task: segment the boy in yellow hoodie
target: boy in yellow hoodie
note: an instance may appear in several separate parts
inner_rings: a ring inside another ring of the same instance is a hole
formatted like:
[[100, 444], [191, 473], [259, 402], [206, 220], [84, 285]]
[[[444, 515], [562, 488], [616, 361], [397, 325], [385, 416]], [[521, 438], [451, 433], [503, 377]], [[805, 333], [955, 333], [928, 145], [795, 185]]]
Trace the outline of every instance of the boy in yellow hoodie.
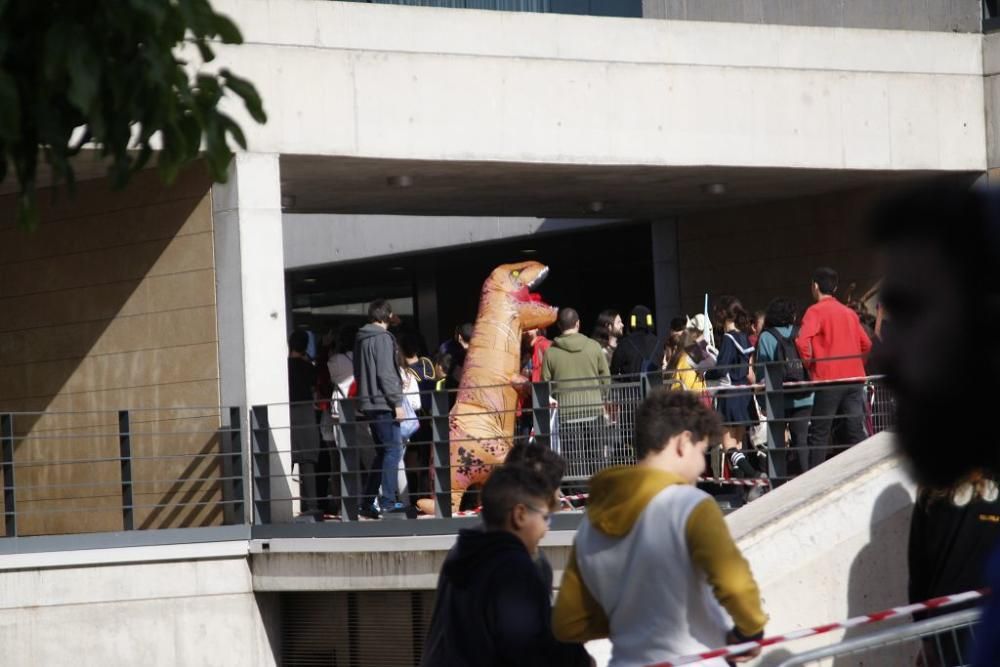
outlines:
[[[710, 442], [719, 440], [721, 427], [718, 415], [691, 394], [659, 390], [650, 395], [637, 411], [634, 443], [638, 465], [604, 470], [593, 477], [586, 518], [578, 531], [555, 606], [553, 632], [560, 641], [576, 643], [609, 636], [613, 646], [610, 667], [641, 667], [734, 643], [762, 637], [767, 617], [762, 609], [759, 592], [748, 565], [731, 538], [720, 509], [712, 497], [693, 486], [705, 467], [705, 454]], [[743, 661], [753, 657], [747, 653], [734, 661]], [[710, 664], [726, 665], [720, 660]]]

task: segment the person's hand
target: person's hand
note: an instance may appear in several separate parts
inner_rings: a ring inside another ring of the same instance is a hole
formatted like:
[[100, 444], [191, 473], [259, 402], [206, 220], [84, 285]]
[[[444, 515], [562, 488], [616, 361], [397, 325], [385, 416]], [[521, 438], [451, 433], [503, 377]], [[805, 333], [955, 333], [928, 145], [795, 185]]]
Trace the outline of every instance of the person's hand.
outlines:
[[[746, 652], [733, 656], [728, 657], [727, 660], [732, 663], [743, 663], [759, 656], [761, 652], [761, 646], [757, 646]], [[727, 632], [726, 640], [728, 645], [739, 644], [746, 642], [747, 640], [737, 637], [733, 631]]]
[[405, 408], [401, 405], [394, 408], [395, 418], [397, 422], [402, 422], [407, 418]]

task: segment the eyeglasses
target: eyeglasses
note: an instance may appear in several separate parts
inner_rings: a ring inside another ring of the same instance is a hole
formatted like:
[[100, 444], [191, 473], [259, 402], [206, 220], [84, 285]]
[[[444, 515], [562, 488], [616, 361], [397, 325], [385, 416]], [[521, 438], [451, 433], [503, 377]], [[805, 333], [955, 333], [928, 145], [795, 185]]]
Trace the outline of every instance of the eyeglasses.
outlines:
[[542, 509], [537, 508], [531, 505], [525, 504], [524, 505], [525, 508], [533, 512], [537, 513], [541, 515], [543, 520], [547, 526], [551, 526], [552, 517], [552, 513]]

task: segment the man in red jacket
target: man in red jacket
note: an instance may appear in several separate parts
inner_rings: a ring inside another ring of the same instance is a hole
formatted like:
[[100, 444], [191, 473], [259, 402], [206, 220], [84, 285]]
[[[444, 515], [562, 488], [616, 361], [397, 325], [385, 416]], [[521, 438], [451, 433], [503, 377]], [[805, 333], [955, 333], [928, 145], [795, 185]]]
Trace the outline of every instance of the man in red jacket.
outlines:
[[[863, 359], [871, 348], [871, 341], [862, 328], [857, 314], [837, 300], [834, 295], [838, 286], [838, 274], [834, 269], [823, 267], [814, 272], [812, 287], [813, 298], [817, 302], [805, 312], [795, 343], [812, 381], [830, 382], [866, 376]], [[831, 432], [836, 421], [843, 421], [845, 444], [856, 444], [867, 437], [864, 426], [864, 393], [862, 384], [838, 383], [817, 387], [807, 441], [809, 454], [809, 468], [814, 467], [826, 459]]]

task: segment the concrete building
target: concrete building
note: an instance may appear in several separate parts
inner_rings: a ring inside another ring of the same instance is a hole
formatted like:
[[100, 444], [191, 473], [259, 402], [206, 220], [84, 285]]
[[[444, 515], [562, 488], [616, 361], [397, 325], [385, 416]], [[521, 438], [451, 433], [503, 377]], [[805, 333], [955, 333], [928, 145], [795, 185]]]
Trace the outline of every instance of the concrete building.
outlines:
[[[703, 295], [735, 292], [754, 308], [781, 294], [807, 300], [808, 275], [816, 265], [831, 264], [863, 291], [876, 279], [861, 228], [870, 206], [887, 191], [934, 175], [972, 182], [1000, 165], [1000, 40], [989, 33], [996, 3], [973, 0], [786, 1], [782, 0], [458, 0], [370, 3], [309, 0], [217, 0], [212, 4], [238, 22], [247, 43], [218, 49], [217, 67], [229, 66], [257, 84], [271, 120], [257, 127], [237, 109], [251, 148], [234, 159], [228, 184], [211, 184], [195, 166], [168, 189], [151, 172], [114, 194], [98, 168], [83, 159], [76, 198], [40, 196], [43, 222], [33, 234], [15, 228], [10, 180], [0, 189], [0, 414], [13, 414], [9, 442], [16, 464], [16, 498], [18, 525], [0, 543], [6, 554], [55, 552], [90, 544], [83, 556], [6, 556], [0, 590], [20, 591], [6, 609], [20, 610], [46, 599], [31, 632], [0, 622], [21, 663], [54, 664], [66, 661], [41, 630], [72, 627], [70, 606], [125, 600], [122, 618], [166, 591], [178, 606], [145, 608], [151, 633], [161, 614], [184, 614], [205, 594], [218, 604], [202, 627], [229, 634], [223, 619], [238, 613], [258, 619], [231, 635], [242, 651], [204, 659], [208, 664], [281, 662], [279, 592], [305, 596], [290, 608], [343, 604], [344, 619], [368, 603], [422, 618], [432, 577], [398, 580], [407, 604], [358, 596], [358, 579], [336, 575], [341, 565], [326, 563], [322, 576], [295, 580], [278, 557], [258, 588], [250, 532], [231, 533], [252, 510], [230, 499], [225, 468], [234, 426], [247, 448], [248, 407], [263, 404], [275, 437], [267, 463], [274, 474], [275, 523], [258, 539], [279, 540], [295, 494], [288, 452], [286, 336], [292, 326], [349, 317], [354, 307], [381, 292], [410, 304], [415, 324], [432, 345], [472, 313], [481, 279], [500, 258], [534, 256], [555, 266], [545, 290], [590, 317], [603, 307], [653, 301], [660, 327], [672, 316], [700, 310]], [[132, 468], [134, 517], [122, 517], [120, 410], [131, 409], [130, 448], [144, 457]], [[181, 644], [194, 629], [179, 622], [167, 631], [179, 653], [153, 655], [152, 664], [192, 663]], [[390, 541], [384, 577], [427, 546]], [[355, 552], [361, 543], [332, 539], [266, 548]], [[98, 578], [74, 591], [52, 578], [80, 566]], [[212, 543], [203, 550], [130, 551], [174, 540]], [[161, 578], [207, 585], [141, 592], [136, 584]], [[99, 655], [148, 656], [109, 652], [116, 635], [93, 632]], [[871, 505], [854, 503], [848, 520], [869, 526]], [[100, 533], [98, 542], [44, 540], [65, 533]], [[130, 520], [145, 544], [120, 532]], [[332, 586], [337, 600], [307, 598]], [[116, 581], [130, 590], [99, 598]], [[236, 424], [223, 406], [239, 408]]]

